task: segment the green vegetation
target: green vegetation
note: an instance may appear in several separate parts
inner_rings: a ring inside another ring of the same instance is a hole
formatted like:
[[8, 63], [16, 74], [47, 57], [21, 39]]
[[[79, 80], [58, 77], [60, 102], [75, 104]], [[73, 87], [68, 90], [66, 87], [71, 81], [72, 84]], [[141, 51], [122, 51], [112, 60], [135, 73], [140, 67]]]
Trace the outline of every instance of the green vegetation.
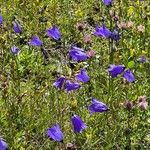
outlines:
[[[74, 149], [91, 150], [148, 150], [150, 146], [150, 109], [145, 104], [143, 107], [139, 101], [139, 97], [145, 95], [146, 97], [146, 102], [150, 103], [150, 18], [150, 4], [149, 0], [139, 1], [141, 0], [114, 0], [112, 6], [106, 7], [101, 0], [36, 0], [32, 1], [28, 0], [23, 1], [19, 0], [0, 0], [0, 14], [2, 14], [4, 21], [0, 28], [0, 135], [8, 144], [9, 150], [65, 150], [69, 142], [72, 143]], [[81, 88], [71, 92], [65, 92], [54, 87], [53, 84], [58, 77], [63, 76], [74, 80], [75, 76], [80, 70], [80, 68], [86, 68], [91, 81], [87, 83], [81, 83]], [[112, 79], [107, 70], [110, 64], [118, 65], [122, 64], [131, 69], [135, 77], [135, 82], [129, 83], [120, 75]], [[68, 52], [74, 43], [86, 51], [93, 50], [97, 53], [86, 61], [75, 63], [69, 60]], [[103, 22], [111, 30], [118, 26], [121, 39], [117, 42], [104, 38], [92, 35], [97, 25], [101, 26]], [[57, 123], [60, 125], [64, 136], [63, 143], [50, 140], [47, 135], [47, 129]], [[81, 133], [77, 134], [73, 132], [71, 121], [70, 120], [73, 113], [79, 115], [88, 127]], [[107, 105], [109, 109], [107, 112], [90, 114], [88, 107], [91, 103], [93, 97]], [[35, 47], [28, 44], [33, 35], [38, 35], [43, 42], [44, 47], [48, 53], [49, 58], [45, 61], [40, 47]], [[61, 33], [61, 41], [56, 41], [47, 36], [46, 30], [54, 25], [57, 25]], [[16, 34], [13, 30], [12, 25], [12, 21], [18, 21], [22, 28], [22, 34]], [[20, 50], [19, 55], [13, 55], [9, 50], [15, 44]], [[141, 55], [147, 58], [147, 62], [141, 64], [138, 60]], [[87, 43], [87, 36], [90, 37]]]

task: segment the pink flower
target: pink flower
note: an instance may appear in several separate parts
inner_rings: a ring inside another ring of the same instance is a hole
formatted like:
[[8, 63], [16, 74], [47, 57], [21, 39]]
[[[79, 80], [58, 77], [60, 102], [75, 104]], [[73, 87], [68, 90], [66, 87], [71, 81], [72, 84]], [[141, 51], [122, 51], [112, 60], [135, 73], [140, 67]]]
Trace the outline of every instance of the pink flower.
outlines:
[[121, 29], [125, 29], [127, 26], [128, 25], [124, 22], [120, 22], [119, 24], [118, 22], [118, 27]]
[[91, 57], [95, 56], [96, 52], [94, 50], [90, 50], [86, 52], [86, 53], [89, 58], [93, 58]]
[[127, 22], [127, 27], [130, 28], [132, 28], [134, 26], [134, 22], [130, 21]]
[[133, 103], [132, 102], [127, 100], [124, 104], [124, 106], [127, 110], [131, 111], [129, 110], [132, 110], [133, 106]]
[[83, 23], [78, 22], [76, 25], [77, 30], [79, 30], [81, 32], [85, 29], [86, 25], [87, 24]]
[[91, 44], [92, 42], [91, 36], [89, 35], [85, 35], [84, 40], [85, 43], [87, 44]]
[[136, 27], [138, 28], [137, 29], [138, 31], [143, 33], [144, 31], [145, 33], [145, 26], [141, 25], [140, 25]]
[[142, 110], [146, 110], [148, 106], [148, 102], [146, 100], [146, 96], [141, 96], [137, 99], [139, 100], [138, 107]]

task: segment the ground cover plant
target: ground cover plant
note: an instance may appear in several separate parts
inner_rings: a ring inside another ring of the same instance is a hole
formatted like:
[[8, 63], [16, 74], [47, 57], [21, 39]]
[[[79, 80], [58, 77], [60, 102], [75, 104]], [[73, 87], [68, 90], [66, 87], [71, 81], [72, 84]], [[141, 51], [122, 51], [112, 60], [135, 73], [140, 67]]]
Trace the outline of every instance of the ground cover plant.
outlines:
[[150, 111], [149, 107], [150, 95], [150, 1], [148, 0], [47, 0], [23, 1], [19, 0], [1, 0], [0, 3], [0, 103], [0, 150], [10, 149], [11, 150], [115, 150], [148, 150], [150, 147]]

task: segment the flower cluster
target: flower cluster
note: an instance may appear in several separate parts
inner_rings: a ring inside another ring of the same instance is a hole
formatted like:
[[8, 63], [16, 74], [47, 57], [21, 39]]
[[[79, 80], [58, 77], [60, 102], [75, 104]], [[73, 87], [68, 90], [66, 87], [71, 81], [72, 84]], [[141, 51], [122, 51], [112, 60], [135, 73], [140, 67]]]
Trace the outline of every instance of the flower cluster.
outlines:
[[[53, 140], [58, 142], [62, 142], [64, 137], [64, 135], [61, 129], [59, 124], [56, 124], [54, 125], [50, 128], [47, 130], [47, 134], [49, 138]], [[82, 119], [78, 115], [74, 114], [71, 118], [71, 122], [74, 133], [82, 133], [83, 130], [87, 128], [86, 122], [85, 124]], [[107, 105], [99, 101], [94, 98], [93, 97], [92, 102], [89, 106], [88, 109], [89, 109], [91, 114], [98, 112], [100, 112], [100, 113], [108, 111], [108, 109]]]
[[73, 81], [68, 79], [64, 77], [63, 76], [58, 78], [53, 84], [53, 86], [59, 89], [63, 89], [67, 91], [67, 92], [75, 90], [80, 88], [80, 84], [77, 82], [78, 81], [83, 82], [83, 83], [87, 83], [90, 79], [90, 77], [88, 75], [86, 70], [85, 69], [81, 69], [79, 73], [77, 74], [75, 78], [76, 78], [77, 81], [76, 81]]
[[97, 26], [94, 33], [92, 33], [96, 36], [105, 38], [109, 39], [109, 38], [115, 41], [119, 41], [120, 37], [119, 32], [116, 28], [114, 31], [110, 31], [104, 24], [101, 26]]
[[[91, 79], [87, 71], [83, 66], [82, 68], [80, 68], [77, 74], [74, 74], [69, 77], [64, 75], [64, 76], [61, 75], [54, 81], [53, 86], [59, 90], [63, 90], [67, 92], [72, 92], [76, 90], [80, 89], [83, 84], [89, 83]], [[119, 41], [121, 37], [119, 32], [121, 28], [126, 28], [126, 27], [130, 28], [133, 26], [133, 22], [129, 21], [127, 24], [123, 22], [117, 25], [117, 23], [115, 29], [109, 29], [104, 23], [100, 26], [101, 25], [96, 26], [95, 31], [92, 33], [97, 37], [101, 37], [108, 40], [117, 42]], [[82, 48], [75, 45], [72, 45], [67, 55], [69, 57], [69, 61], [76, 62], [74, 63], [79, 63], [87, 60], [92, 57], [97, 53], [91, 49], [87, 51]], [[121, 75], [125, 80], [131, 83], [135, 82], [135, 77], [132, 70], [127, 68], [123, 65], [122, 64], [118, 65], [114, 65], [113, 63], [109, 65], [108, 71], [109, 75], [113, 78], [115, 78]], [[104, 103], [100, 101], [95, 98], [92, 98], [91, 102], [92, 103], [88, 105], [87, 111], [89, 111], [90, 115], [94, 114], [95, 113], [103, 113], [108, 111], [109, 110], [108, 106]], [[75, 114], [73, 114], [70, 119], [70, 124], [71, 122], [73, 132], [76, 133], [81, 133], [87, 128], [88, 128], [87, 124], [83, 121], [79, 115]], [[58, 142], [63, 142], [64, 138], [64, 135], [61, 128], [59, 124], [55, 124], [51, 127], [47, 129], [47, 136], [51, 139]], [[45, 50], [44, 47], [44, 43], [42, 40], [42, 38], [35, 34], [36, 35], [32, 35], [31, 39], [28, 41], [28, 45], [41, 48], [41, 50], [46, 60], [48, 58], [48, 54]], [[53, 26], [45, 31], [48, 37], [52, 39], [53, 41], [58, 42], [61, 40], [62, 35], [60, 31], [58, 26], [54, 25]], [[18, 36], [22, 35], [23, 31], [24, 31], [22, 25], [16, 20], [15, 19], [12, 23], [13, 34], [14, 33]], [[148, 102], [147, 102], [145, 97], [139, 97], [138, 107], [142, 110], [146, 110], [148, 106]], [[20, 53], [20, 49], [15, 45], [13, 45], [10, 49], [11, 53], [16, 56]], [[0, 139], [0, 150], [6, 150], [8, 146], [7, 147], [7, 143], [4, 140]], [[87, 45], [92, 43], [91, 36], [92, 35], [89, 35], [85, 36], [84, 41]], [[148, 60], [145, 56], [141, 56], [136, 60], [141, 63], [145, 63], [149, 61]], [[113, 0], [102, 0], [102, 1], [107, 8], [113, 4]], [[129, 101], [128, 100], [125, 104], [126, 109], [131, 110], [133, 106], [133, 103]], [[145, 26], [139, 25], [137, 28], [138, 31], [142, 33], [145, 31]], [[79, 24], [78, 23], [77, 28], [81, 33], [85, 28], [83, 24]], [[4, 20], [3, 21], [3, 17], [0, 13], [0, 25], [2, 25]]]
[[112, 64], [114, 65], [110, 65], [108, 69], [108, 71], [111, 77], [114, 78], [118, 76], [118, 75], [123, 73], [123, 78], [127, 80], [129, 82], [134, 82], [135, 80], [135, 78], [131, 70], [129, 69], [125, 70], [125, 66], [123, 65], [116, 65]]

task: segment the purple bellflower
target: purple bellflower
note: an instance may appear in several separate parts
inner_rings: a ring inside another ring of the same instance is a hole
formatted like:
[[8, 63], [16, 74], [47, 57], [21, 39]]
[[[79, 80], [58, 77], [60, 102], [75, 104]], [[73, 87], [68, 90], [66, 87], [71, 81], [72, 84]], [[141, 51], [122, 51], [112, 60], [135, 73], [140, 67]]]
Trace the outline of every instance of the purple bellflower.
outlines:
[[110, 65], [108, 69], [108, 71], [112, 78], [115, 78], [116, 77], [124, 71], [125, 67], [124, 65]]
[[4, 140], [0, 139], [0, 150], [6, 150], [8, 146], [7, 145], [7, 144]]
[[76, 90], [80, 88], [80, 84], [77, 82], [72, 81], [68, 80], [67, 80], [65, 84], [65, 89], [67, 92]]
[[100, 26], [102, 27], [98, 26], [96, 28], [94, 34], [96, 36], [106, 38], [110, 38], [111, 34], [111, 31], [104, 25]]
[[20, 50], [19, 48], [14, 45], [15, 46], [12, 46], [10, 50], [12, 54], [13, 53], [14, 55], [18, 55]]
[[57, 124], [55, 124], [55, 125], [48, 129], [47, 133], [48, 137], [54, 140], [54, 141], [61, 142], [63, 141], [64, 136], [61, 130], [59, 125]]
[[136, 60], [141, 63], [145, 63], [149, 61], [147, 60], [146, 56], [141, 56]]
[[103, 0], [103, 2], [106, 6], [110, 6], [111, 5], [113, 0]]
[[61, 34], [57, 26], [54, 25], [53, 27], [47, 30], [47, 35], [51, 37], [56, 40], [59, 40], [61, 38]]
[[83, 61], [87, 59], [88, 57], [86, 53], [83, 49], [73, 46], [70, 51], [69, 54], [69, 55], [72, 59], [74, 61]]
[[120, 40], [120, 36], [118, 31], [116, 30], [114, 30], [111, 34], [111, 36], [110, 36], [112, 40], [116, 41], [116, 42]]
[[53, 86], [59, 89], [62, 89], [62, 87], [65, 81], [65, 77], [59, 77], [53, 84]]
[[88, 75], [86, 70], [85, 69], [81, 69], [79, 74], [76, 75], [76, 79], [80, 81], [85, 83], [89, 81], [90, 79], [90, 77]]
[[84, 123], [78, 115], [73, 115], [71, 119], [72, 124], [74, 132], [76, 133], [80, 133], [86, 128], [87, 128], [86, 124]]
[[39, 47], [40, 46], [44, 45], [43, 44], [39, 37], [36, 35], [34, 35], [29, 43], [30, 45]]
[[135, 78], [131, 70], [129, 69], [125, 71], [123, 75], [123, 79], [124, 78], [129, 82], [134, 82], [135, 80]]
[[94, 97], [92, 100], [92, 103], [89, 107], [90, 113], [101, 112], [106, 112], [108, 109], [107, 105], [99, 101], [97, 101]]
[[22, 29], [19, 23], [15, 21], [14, 23], [13, 21], [13, 29], [15, 33], [21, 33], [22, 31]]
[[0, 13], [0, 24], [3, 24], [3, 17]]

